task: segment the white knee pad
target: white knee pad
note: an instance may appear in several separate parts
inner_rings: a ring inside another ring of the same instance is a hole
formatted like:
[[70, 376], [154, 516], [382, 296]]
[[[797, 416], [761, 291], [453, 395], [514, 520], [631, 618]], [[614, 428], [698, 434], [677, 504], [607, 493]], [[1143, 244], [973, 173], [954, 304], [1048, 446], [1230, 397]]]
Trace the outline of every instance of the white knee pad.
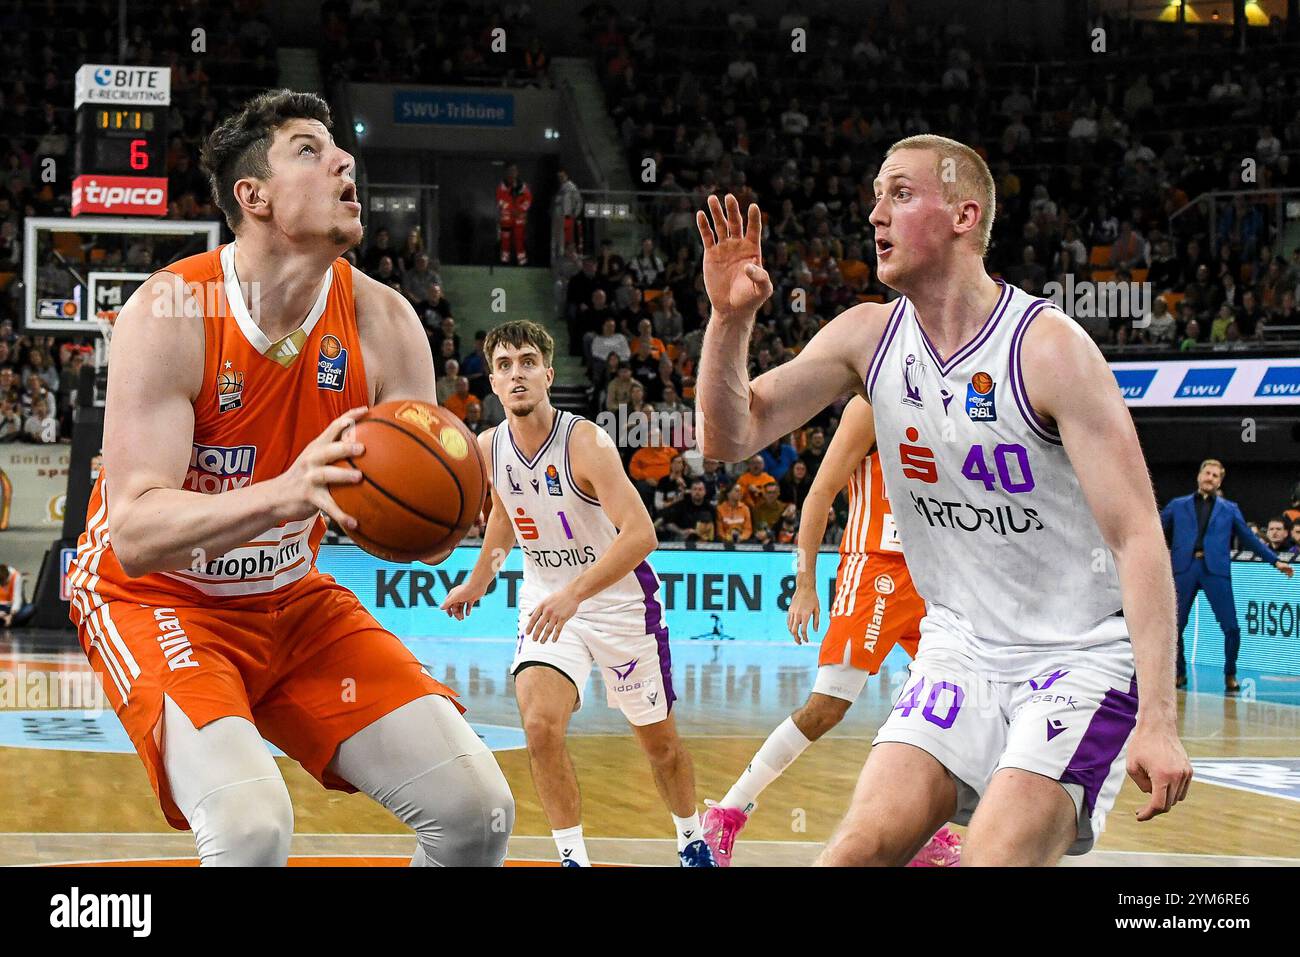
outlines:
[[384, 806], [415, 831], [419, 843], [412, 865], [443, 866], [497, 866], [504, 862], [507, 841], [514, 824], [515, 806], [509, 787], [493, 755], [447, 698], [431, 695], [407, 703], [341, 743], [330, 770]]
[[172, 796], [194, 832], [201, 863], [206, 866], [261, 866], [286, 864], [293, 827], [293, 812], [289, 794], [273, 758], [254, 725], [242, 717], [224, 717], [197, 730], [179, 706], [169, 697], [164, 700], [163, 733], [163, 759]]
[[283, 866], [287, 862], [293, 829], [292, 805], [283, 780], [278, 774], [271, 778], [261, 778], [232, 783], [210, 793], [200, 801], [188, 818], [194, 833], [202, 866]]

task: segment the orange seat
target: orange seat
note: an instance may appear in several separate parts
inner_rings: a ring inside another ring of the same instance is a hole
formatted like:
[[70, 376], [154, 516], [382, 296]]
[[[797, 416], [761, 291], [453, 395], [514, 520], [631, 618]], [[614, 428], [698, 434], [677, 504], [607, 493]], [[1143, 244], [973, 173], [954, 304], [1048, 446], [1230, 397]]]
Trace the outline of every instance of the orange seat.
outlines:
[[1091, 279], [1096, 282], [1104, 282], [1113, 281], [1116, 275], [1116, 271], [1109, 269], [1094, 269], [1091, 274]]
[[1174, 312], [1185, 297], [1185, 293], [1171, 291], [1164, 293], [1163, 298], [1170, 312]]
[[1131, 271], [1131, 279], [1135, 282], [1145, 282], [1149, 274], [1149, 268], [1133, 268]]
[[1092, 248], [1090, 252], [1089, 263], [1095, 266], [1104, 266], [1109, 265], [1114, 246], [1108, 245], [1099, 245]]

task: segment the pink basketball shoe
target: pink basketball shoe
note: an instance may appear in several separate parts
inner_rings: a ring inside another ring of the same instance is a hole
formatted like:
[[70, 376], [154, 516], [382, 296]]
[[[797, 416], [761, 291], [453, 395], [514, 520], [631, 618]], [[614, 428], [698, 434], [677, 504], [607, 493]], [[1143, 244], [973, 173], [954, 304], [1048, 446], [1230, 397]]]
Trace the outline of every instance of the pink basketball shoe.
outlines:
[[960, 867], [961, 837], [943, 826], [906, 866], [911, 867]]
[[715, 802], [705, 800], [706, 810], [702, 823], [704, 839], [711, 849], [718, 867], [729, 867], [732, 862], [732, 851], [736, 837], [746, 824], [749, 815], [737, 809], [718, 807]]

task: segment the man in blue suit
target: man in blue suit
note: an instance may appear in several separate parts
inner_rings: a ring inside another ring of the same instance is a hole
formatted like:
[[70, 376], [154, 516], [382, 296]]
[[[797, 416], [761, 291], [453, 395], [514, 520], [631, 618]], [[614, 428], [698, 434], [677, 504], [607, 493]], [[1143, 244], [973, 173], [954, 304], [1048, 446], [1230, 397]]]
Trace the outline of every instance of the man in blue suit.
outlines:
[[1237, 504], [1218, 495], [1226, 470], [1218, 460], [1208, 459], [1200, 466], [1195, 493], [1174, 499], [1161, 511], [1161, 519], [1167, 534], [1172, 530], [1172, 565], [1177, 596], [1178, 632], [1177, 686], [1182, 689], [1187, 684], [1182, 635], [1198, 590], [1203, 589], [1225, 637], [1225, 687], [1230, 694], [1240, 689], [1235, 675], [1240, 636], [1231, 581], [1231, 539], [1235, 531], [1243, 546], [1271, 563], [1289, 578], [1295, 573], [1290, 565], [1277, 560], [1276, 554], [1248, 527]]

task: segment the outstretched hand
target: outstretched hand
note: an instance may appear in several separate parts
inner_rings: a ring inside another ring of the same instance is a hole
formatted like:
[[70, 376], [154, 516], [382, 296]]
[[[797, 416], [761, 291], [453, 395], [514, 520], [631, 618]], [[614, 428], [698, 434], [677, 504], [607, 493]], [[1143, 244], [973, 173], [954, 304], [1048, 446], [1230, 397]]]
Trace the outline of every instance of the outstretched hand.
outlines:
[[715, 195], [708, 198], [709, 214], [698, 210], [696, 218], [704, 248], [703, 269], [706, 290], [714, 311], [724, 317], [736, 315], [750, 317], [772, 294], [774, 285], [762, 265], [761, 245], [762, 223], [758, 204], [750, 204], [747, 223], [743, 220], [738, 201], [732, 193], [725, 196], [726, 210]]

